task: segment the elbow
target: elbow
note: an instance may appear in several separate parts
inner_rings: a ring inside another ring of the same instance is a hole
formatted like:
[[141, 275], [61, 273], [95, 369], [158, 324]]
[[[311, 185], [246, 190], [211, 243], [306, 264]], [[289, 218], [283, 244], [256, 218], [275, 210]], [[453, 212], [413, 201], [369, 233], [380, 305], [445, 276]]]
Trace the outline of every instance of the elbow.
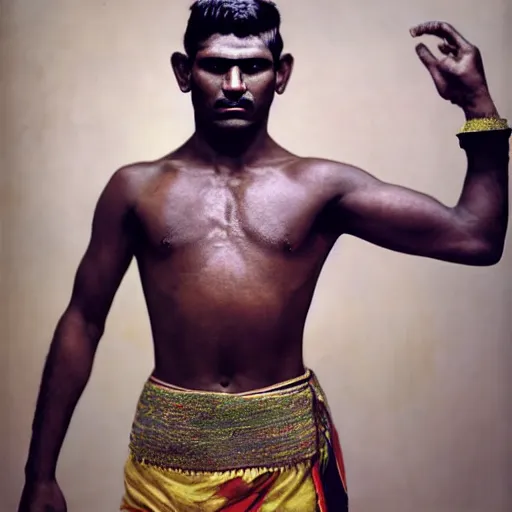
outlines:
[[82, 363], [87, 366], [93, 359], [98, 345], [104, 331], [104, 322], [100, 322], [87, 316], [82, 309], [75, 307], [71, 305], [60, 319], [56, 329], [52, 345], [56, 345], [59, 351], [75, 363], [81, 365]]
[[502, 252], [494, 251], [492, 251], [481, 255], [479, 261], [480, 262], [475, 265], [482, 266], [494, 266], [498, 264], [501, 260], [502, 258]]
[[503, 257], [504, 249], [504, 240], [500, 241], [478, 240], [472, 242], [466, 252], [465, 263], [474, 266], [493, 266], [499, 263]]
[[91, 307], [85, 307], [82, 305], [70, 304], [62, 320], [65, 324], [67, 328], [73, 331], [74, 335], [83, 338], [87, 338], [92, 344], [97, 345], [104, 333], [105, 329], [106, 314]]
[[508, 216], [506, 215], [485, 217], [473, 214], [462, 208], [455, 208], [458, 239], [458, 247], [460, 251], [462, 263], [474, 266], [493, 266], [499, 263], [503, 257], [507, 232], [508, 222]]
[[501, 246], [490, 249], [487, 253], [486, 260], [486, 266], [492, 266], [498, 264], [501, 260], [503, 256], [504, 250], [504, 244], [501, 244]]

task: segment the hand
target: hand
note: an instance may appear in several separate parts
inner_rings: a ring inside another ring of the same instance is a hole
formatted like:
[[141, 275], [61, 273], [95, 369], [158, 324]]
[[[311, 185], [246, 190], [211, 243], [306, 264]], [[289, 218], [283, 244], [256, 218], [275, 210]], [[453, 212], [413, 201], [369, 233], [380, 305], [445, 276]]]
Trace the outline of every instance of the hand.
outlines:
[[17, 512], [67, 512], [67, 507], [65, 499], [59, 486], [55, 480], [50, 482], [38, 483], [27, 482], [23, 490], [19, 507]]
[[443, 39], [438, 47], [444, 57], [438, 60], [422, 42], [415, 47], [418, 56], [430, 73], [441, 97], [461, 107], [465, 112], [467, 117], [484, 117], [498, 115], [488, 89], [481, 55], [479, 49], [470, 43], [449, 23], [435, 21], [421, 24], [411, 28], [410, 32], [413, 37], [424, 35], [434, 35]]

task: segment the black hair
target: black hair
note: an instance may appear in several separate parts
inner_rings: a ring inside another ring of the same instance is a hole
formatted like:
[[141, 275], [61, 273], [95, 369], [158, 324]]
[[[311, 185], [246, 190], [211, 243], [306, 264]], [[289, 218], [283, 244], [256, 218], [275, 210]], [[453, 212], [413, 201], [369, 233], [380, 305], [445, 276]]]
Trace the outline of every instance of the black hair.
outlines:
[[198, 0], [190, 8], [191, 12], [184, 38], [185, 51], [190, 59], [194, 59], [201, 43], [214, 34], [220, 34], [224, 35], [233, 34], [238, 37], [258, 36], [265, 42], [272, 54], [276, 65], [279, 61], [283, 47], [283, 41], [280, 32], [281, 17], [276, 5], [269, 0]]

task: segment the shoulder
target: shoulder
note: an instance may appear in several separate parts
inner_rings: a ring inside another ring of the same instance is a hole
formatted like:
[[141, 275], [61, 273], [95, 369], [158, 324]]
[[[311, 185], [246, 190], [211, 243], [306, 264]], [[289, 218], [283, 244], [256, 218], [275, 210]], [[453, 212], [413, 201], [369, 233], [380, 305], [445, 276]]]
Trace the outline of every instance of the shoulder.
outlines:
[[164, 173], [169, 174], [173, 172], [174, 168], [170, 160], [165, 158], [153, 161], [147, 161], [132, 163], [121, 167], [114, 172], [110, 177], [105, 187], [102, 195], [108, 197], [110, 200], [121, 201], [127, 206], [133, 206], [144, 191], [158, 180]]
[[354, 165], [327, 159], [308, 157], [298, 157], [292, 164], [293, 174], [310, 186], [321, 189], [333, 196], [342, 196], [358, 188], [376, 180], [376, 178], [364, 170]]

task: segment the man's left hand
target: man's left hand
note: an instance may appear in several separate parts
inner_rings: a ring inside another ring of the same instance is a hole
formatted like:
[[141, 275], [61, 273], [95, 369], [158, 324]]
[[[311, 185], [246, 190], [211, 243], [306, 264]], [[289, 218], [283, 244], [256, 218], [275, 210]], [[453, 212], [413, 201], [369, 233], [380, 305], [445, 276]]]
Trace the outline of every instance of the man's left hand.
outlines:
[[497, 112], [493, 102], [487, 85], [482, 58], [479, 49], [470, 43], [452, 26], [445, 22], [434, 21], [421, 24], [411, 28], [410, 32], [413, 37], [424, 35], [436, 35], [444, 40], [437, 46], [444, 56], [438, 60], [422, 42], [415, 47], [418, 56], [430, 73], [441, 97], [461, 107], [466, 114], [466, 118], [496, 116]]

